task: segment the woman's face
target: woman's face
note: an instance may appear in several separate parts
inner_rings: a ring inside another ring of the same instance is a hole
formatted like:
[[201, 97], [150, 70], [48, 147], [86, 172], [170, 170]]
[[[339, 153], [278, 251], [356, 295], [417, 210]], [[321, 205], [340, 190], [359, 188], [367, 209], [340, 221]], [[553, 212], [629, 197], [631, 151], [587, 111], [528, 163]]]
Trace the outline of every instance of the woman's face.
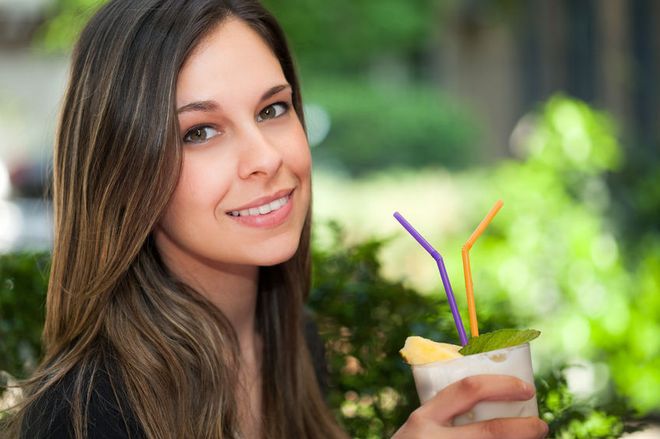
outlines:
[[297, 248], [310, 201], [310, 153], [303, 128], [292, 105], [292, 91], [274, 54], [261, 37], [246, 24], [236, 19], [228, 19], [203, 40], [185, 63], [178, 78], [176, 97], [178, 118], [183, 145], [183, 161], [181, 174], [172, 198], [155, 232], [156, 244], [165, 261], [181, 270], [194, 269], [200, 265], [219, 268], [228, 265], [266, 266], [283, 262], [291, 257]]

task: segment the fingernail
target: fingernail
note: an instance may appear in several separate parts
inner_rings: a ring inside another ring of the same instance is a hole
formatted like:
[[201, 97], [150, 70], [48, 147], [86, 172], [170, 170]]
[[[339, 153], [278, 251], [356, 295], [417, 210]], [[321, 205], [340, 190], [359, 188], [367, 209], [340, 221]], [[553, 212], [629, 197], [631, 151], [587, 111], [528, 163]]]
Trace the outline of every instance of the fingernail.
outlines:
[[531, 384], [523, 381], [523, 391], [531, 396], [533, 396], [535, 393], [535, 387]]

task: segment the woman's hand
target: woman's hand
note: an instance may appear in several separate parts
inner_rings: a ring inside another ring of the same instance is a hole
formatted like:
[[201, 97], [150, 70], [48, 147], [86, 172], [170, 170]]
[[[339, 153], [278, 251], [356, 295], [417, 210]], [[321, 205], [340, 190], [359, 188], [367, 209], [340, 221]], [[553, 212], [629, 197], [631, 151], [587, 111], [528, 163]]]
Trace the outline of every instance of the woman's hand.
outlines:
[[519, 418], [501, 418], [459, 426], [452, 426], [452, 418], [468, 411], [480, 401], [528, 400], [534, 396], [535, 390], [532, 386], [516, 378], [508, 376], [479, 375], [466, 378], [448, 386], [411, 414], [405, 424], [398, 430], [393, 439], [435, 438], [490, 439], [500, 438], [513, 439], [534, 439], [546, 437], [548, 430], [547, 424], [535, 417]]

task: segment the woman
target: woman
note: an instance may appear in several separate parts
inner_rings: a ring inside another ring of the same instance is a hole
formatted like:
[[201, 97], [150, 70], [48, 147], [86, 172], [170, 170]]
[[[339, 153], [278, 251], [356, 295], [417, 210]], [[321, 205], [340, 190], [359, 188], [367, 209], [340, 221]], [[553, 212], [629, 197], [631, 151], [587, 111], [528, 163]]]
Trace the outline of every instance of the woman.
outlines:
[[[304, 332], [303, 302], [309, 288], [310, 156], [304, 130], [299, 86], [283, 34], [274, 19], [254, 0], [117, 0], [104, 5], [85, 28], [74, 51], [69, 87], [66, 93], [54, 155], [55, 238], [44, 335], [45, 356], [16, 421], [22, 437], [275, 438], [345, 438], [324, 403]], [[512, 378], [477, 377], [451, 386], [411, 415], [396, 437], [542, 437], [545, 425], [537, 419], [513, 419], [453, 428], [450, 419], [483, 399], [529, 399], [534, 390]]]

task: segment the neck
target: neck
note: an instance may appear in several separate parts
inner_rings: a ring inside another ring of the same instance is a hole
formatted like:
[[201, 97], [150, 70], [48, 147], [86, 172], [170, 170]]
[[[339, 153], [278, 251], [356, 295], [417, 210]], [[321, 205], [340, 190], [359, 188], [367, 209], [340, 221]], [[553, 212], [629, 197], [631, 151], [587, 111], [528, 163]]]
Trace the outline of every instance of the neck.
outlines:
[[179, 279], [200, 293], [222, 312], [232, 325], [239, 341], [239, 346], [243, 359], [251, 362], [255, 360], [256, 354], [255, 350], [259, 348], [256, 333], [255, 318], [258, 288], [259, 267], [246, 265], [227, 265], [209, 264], [196, 260], [192, 261], [185, 258], [177, 258], [176, 262], [163, 258], [165, 263], [173, 274]]
[[188, 284], [194, 287], [198, 292], [204, 296], [225, 315], [233, 327], [238, 339], [242, 355], [250, 357], [256, 348], [256, 330], [255, 319], [258, 289], [258, 267], [250, 266], [223, 267], [221, 271], [212, 272], [209, 276], [198, 276], [192, 275], [193, 279], [185, 280]]

